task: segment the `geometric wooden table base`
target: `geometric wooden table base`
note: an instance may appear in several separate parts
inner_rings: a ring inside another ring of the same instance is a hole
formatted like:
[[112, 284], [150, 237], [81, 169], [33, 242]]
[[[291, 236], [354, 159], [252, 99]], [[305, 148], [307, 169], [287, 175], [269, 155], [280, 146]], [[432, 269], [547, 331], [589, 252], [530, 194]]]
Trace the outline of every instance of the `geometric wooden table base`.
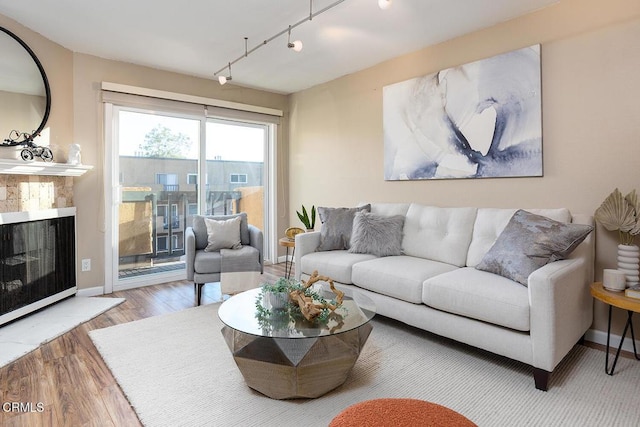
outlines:
[[273, 399], [316, 398], [341, 385], [345, 382], [372, 330], [372, 325], [368, 322], [357, 328], [333, 335], [305, 338], [284, 338], [256, 336], [239, 331], [226, 326], [222, 327], [222, 333], [237, 365], [249, 387]]

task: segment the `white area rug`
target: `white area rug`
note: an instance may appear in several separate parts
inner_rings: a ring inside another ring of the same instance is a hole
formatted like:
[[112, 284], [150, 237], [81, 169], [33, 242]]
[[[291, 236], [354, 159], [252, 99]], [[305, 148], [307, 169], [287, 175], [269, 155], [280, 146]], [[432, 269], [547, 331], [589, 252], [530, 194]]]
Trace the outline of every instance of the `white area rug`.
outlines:
[[640, 426], [640, 361], [620, 359], [613, 377], [604, 373], [604, 353], [578, 345], [553, 373], [548, 393], [535, 389], [531, 369], [525, 365], [465, 346], [383, 319], [373, 320], [374, 328], [361, 356], [344, 385], [318, 399], [279, 401], [270, 399], [248, 388], [234, 362], [220, 332], [221, 324], [217, 316], [218, 303], [89, 332], [91, 337], [145, 426], [326, 426], [335, 415], [352, 404], [369, 399], [388, 397], [418, 398], [440, 404], [457, 411], [481, 426]]
[[0, 328], [0, 368], [24, 355], [36, 349], [41, 345], [69, 331], [75, 327], [93, 318], [115, 306], [123, 302], [123, 298], [76, 297], [66, 299], [28, 316], [13, 322]]

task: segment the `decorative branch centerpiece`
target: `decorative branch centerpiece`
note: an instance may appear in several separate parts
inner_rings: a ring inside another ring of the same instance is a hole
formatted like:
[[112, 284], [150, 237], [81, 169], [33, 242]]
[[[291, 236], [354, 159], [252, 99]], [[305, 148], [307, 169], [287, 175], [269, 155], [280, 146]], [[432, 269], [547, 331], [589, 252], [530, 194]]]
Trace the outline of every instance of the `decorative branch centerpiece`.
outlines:
[[[274, 284], [264, 284], [256, 301], [257, 317], [261, 322], [275, 314], [271, 310], [287, 311], [294, 318], [300, 315], [310, 322], [326, 322], [334, 311], [342, 305], [344, 293], [335, 287], [332, 279], [326, 276], [319, 275], [315, 270], [308, 281], [296, 281], [280, 277]], [[318, 282], [327, 282], [331, 290], [335, 295], [335, 299], [328, 300], [311, 287]], [[282, 305], [278, 304], [280, 300], [284, 300]]]

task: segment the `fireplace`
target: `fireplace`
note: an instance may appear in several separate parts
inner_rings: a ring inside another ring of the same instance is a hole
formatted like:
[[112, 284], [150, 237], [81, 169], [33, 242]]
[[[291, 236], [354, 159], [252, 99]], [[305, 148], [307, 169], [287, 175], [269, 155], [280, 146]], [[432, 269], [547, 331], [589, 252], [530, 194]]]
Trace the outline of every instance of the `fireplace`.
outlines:
[[4, 324], [72, 295], [76, 294], [76, 280], [75, 207], [22, 212], [0, 213], [0, 325]]

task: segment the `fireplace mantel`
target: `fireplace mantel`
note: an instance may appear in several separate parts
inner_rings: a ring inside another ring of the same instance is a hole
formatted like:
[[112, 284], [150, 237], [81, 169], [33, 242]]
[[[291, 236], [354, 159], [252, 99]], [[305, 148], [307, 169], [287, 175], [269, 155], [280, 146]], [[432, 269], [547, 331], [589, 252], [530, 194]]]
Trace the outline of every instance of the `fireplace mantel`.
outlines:
[[0, 174], [29, 175], [64, 176], [68, 176], [77, 177], [82, 175], [88, 171], [93, 169], [93, 166], [85, 165], [73, 165], [62, 163], [47, 163], [40, 161], [36, 161], [26, 162], [21, 160], [9, 159], [0, 159]]

